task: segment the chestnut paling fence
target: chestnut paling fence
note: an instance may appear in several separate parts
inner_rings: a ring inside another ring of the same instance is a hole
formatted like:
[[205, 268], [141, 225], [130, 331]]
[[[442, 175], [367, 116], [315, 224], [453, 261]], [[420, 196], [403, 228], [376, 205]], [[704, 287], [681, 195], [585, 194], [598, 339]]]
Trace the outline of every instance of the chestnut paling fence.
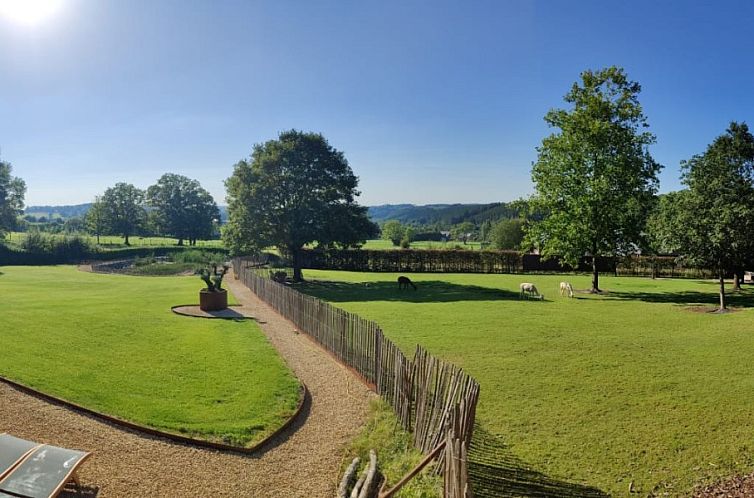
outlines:
[[443, 447], [439, 451], [435, 471], [444, 475], [445, 498], [457, 498], [471, 496], [467, 475], [466, 453], [471, 441], [479, 392], [479, 383], [458, 367], [433, 356], [417, 345], [413, 358], [408, 358], [393, 342], [386, 338], [377, 323], [345, 311], [269, 278], [268, 273], [255, 271], [261, 261], [253, 258], [234, 258], [233, 265], [235, 276], [254, 293], [345, 364], [357, 372], [375, 392], [384, 398], [393, 408], [402, 426], [412, 433], [415, 447], [426, 454]]

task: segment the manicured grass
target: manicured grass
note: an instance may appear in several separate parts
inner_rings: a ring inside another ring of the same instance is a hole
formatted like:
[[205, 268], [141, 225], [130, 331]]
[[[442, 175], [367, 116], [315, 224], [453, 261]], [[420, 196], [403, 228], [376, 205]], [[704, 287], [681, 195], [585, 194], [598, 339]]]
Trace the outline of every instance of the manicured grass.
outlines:
[[[578, 293], [576, 300], [558, 297], [558, 282], [569, 279], [577, 290], [589, 288], [589, 276], [417, 274], [411, 275], [420, 290], [398, 291], [395, 274], [376, 274], [306, 270], [306, 279], [340, 281], [304, 284], [304, 290], [380, 323], [388, 335], [410, 354], [418, 342], [437, 355], [463, 367], [480, 381], [482, 389], [478, 417], [484, 430], [503, 437], [499, 460], [518, 462], [513, 467], [534, 469], [533, 476], [597, 487], [615, 496], [627, 496], [630, 483], [640, 495], [684, 495], [696, 484], [733, 473], [754, 471], [754, 360], [754, 309], [721, 315], [688, 311], [687, 304], [717, 302], [715, 282], [602, 277], [602, 287], [611, 293], [599, 297]], [[546, 301], [519, 301], [518, 283], [533, 281], [546, 296]], [[754, 291], [748, 289], [731, 299], [733, 306], [754, 306]]]
[[[158, 247], [173, 246], [177, 245], [178, 240], [173, 238], [163, 237], [151, 237], [131, 236], [128, 241], [132, 247]], [[124, 238], [117, 236], [103, 236], [100, 236], [100, 245], [107, 248], [117, 248], [128, 247], [123, 244]], [[8, 232], [5, 237], [5, 241], [20, 245], [26, 236], [26, 232]], [[218, 239], [214, 240], [201, 240], [197, 241], [196, 247], [205, 247], [220, 248], [224, 247], [221, 240]], [[78, 234], [82, 237], [88, 240], [95, 245], [98, 239], [94, 236], [83, 234]], [[184, 240], [184, 244], [189, 245]], [[60, 234], [61, 236], [66, 234]]]
[[2, 298], [2, 331], [0, 335], [0, 374], [42, 391], [108, 414], [164, 430], [237, 444], [251, 444], [274, 430], [295, 410], [299, 397], [299, 384], [253, 321], [206, 320], [175, 315], [169, 310], [173, 305], [197, 302], [201, 281], [196, 277], [168, 277], [156, 278], [83, 273], [70, 266], [53, 267], [0, 267], [0, 286]]

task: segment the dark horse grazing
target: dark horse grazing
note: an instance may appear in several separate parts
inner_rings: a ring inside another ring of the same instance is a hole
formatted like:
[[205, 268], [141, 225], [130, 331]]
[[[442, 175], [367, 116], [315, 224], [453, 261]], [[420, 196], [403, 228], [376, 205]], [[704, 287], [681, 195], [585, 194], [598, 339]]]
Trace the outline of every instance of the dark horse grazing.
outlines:
[[399, 276], [397, 280], [398, 282], [399, 289], [407, 289], [410, 285], [414, 290], [418, 290], [416, 286], [408, 277], [404, 276]]

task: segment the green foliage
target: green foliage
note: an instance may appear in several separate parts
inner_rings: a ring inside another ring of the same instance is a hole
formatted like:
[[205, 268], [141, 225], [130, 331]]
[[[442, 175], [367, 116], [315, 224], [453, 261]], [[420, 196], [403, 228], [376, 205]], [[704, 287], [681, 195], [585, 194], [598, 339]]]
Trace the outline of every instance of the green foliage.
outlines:
[[13, 334], [0, 334], [0, 375], [98, 411], [162, 430], [213, 440], [232, 439], [248, 446], [271, 433], [294, 412], [298, 401], [299, 384], [253, 321], [207, 320], [190, 319], [170, 312], [171, 305], [196, 302], [196, 283], [193, 277], [153, 278], [95, 274], [78, 271], [72, 267], [1, 267], [3, 285], [14, 291], [3, 293], [3, 324]]
[[404, 237], [400, 242], [400, 247], [403, 249], [409, 249], [411, 245], [410, 239], [408, 237]]
[[[695, 263], [716, 269], [722, 279], [726, 271], [739, 269], [749, 262], [754, 251], [754, 240], [751, 235], [754, 231], [754, 138], [746, 125], [733, 122], [723, 135], [716, 138], [703, 154], [694, 156], [683, 164], [683, 180], [689, 189], [679, 209], [681, 223], [677, 235], [685, 252]], [[720, 309], [726, 308], [724, 288], [721, 284], [720, 293]]]
[[23, 213], [24, 197], [26, 190], [26, 186], [23, 180], [17, 177], [12, 176], [12, 167], [10, 163], [0, 161], [0, 239], [2, 239], [7, 231], [13, 230], [17, 225], [17, 217]]
[[196, 269], [196, 274], [205, 282], [207, 291], [212, 292], [222, 291], [222, 282], [225, 275], [229, 271], [229, 266], [225, 265], [221, 266], [213, 263], [207, 268]]
[[103, 205], [104, 225], [107, 233], [121, 235], [124, 239], [124, 245], [130, 245], [129, 238], [143, 228], [146, 222], [146, 212], [144, 208], [144, 192], [131, 184], [117, 183], [115, 186], [107, 189], [101, 199]]
[[36, 231], [33, 231], [28, 233], [21, 243], [21, 248], [25, 251], [32, 254], [48, 256], [57, 261], [73, 261], [85, 259], [93, 253], [94, 249], [88, 240], [78, 235], [54, 235]]
[[[551, 110], [544, 118], [548, 125], [559, 130], [544, 139], [538, 150], [538, 158], [532, 169], [532, 178], [536, 187], [536, 194], [532, 201], [533, 209], [549, 214], [543, 220], [530, 226], [529, 242], [547, 256], [557, 256], [571, 265], [586, 254], [608, 256], [630, 252], [634, 244], [640, 241], [648, 210], [658, 185], [657, 175], [661, 167], [648, 153], [648, 146], [655, 142], [655, 137], [645, 130], [648, 126], [638, 99], [640, 84], [629, 81], [623, 69], [611, 67], [596, 72], [586, 71], [581, 74], [581, 83], [575, 83], [564, 99], [572, 108]], [[598, 291], [598, 272], [594, 270], [592, 290]]]
[[85, 216], [85, 222], [88, 232], [96, 236], [98, 245], [100, 241], [100, 236], [104, 233], [105, 229], [106, 215], [105, 206], [100, 197], [96, 197], [94, 202], [88, 211]]
[[405, 237], [406, 231], [406, 227], [396, 220], [388, 220], [381, 226], [381, 235], [382, 239], [391, 241], [394, 247], [400, 245], [401, 240]]
[[153, 185], [147, 189], [146, 196], [147, 203], [153, 208], [155, 227], [159, 233], [177, 238], [180, 246], [186, 240], [193, 244], [198, 239], [206, 239], [211, 237], [220, 218], [218, 206], [208, 191], [202, 188], [199, 182], [181, 175], [166, 173]]
[[[395, 484], [421, 461], [423, 457], [422, 453], [413, 447], [411, 435], [402, 429], [391, 407], [384, 401], [380, 399], [371, 402], [369, 418], [362, 431], [351, 443], [344, 459], [343, 472], [354, 457], [358, 456], [363, 464], [368, 461], [370, 448], [377, 452], [379, 470], [384, 474], [388, 484], [386, 489]], [[415, 477], [397, 494], [395, 498], [434, 498], [442, 494], [442, 478], [431, 473], [434, 464], [431, 464]]]
[[324, 247], [338, 245], [346, 247], [360, 244], [376, 234], [376, 226], [367, 219], [366, 208], [356, 204], [358, 178], [353, 173], [343, 153], [333, 148], [321, 134], [307, 133], [292, 130], [281, 133], [278, 139], [255, 145], [250, 160], [243, 160], [236, 164], [233, 175], [226, 181], [229, 220], [223, 231], [223, 238], [228, 248], [234, 253], [257, 251], [274, 245], [291, 259], [294, 270], [294, 281], [302, 277], [297, 255], [306, 244], [315, 242]]
[[452, 227], [450, 231], [453, 239], [459, 241], [463, 241], [464, 244], [473, 237], [473, 233], [476, 227], [473, 222], [466, 221]]
[[[724, 315], [688, 312], [684, 306], [698, 303], [710, 307], [716, 303], [716, 285], [708, 281], [604, 276], [605, 295], [587, 294], [591, 281], [588, 275], [570, 275], [567, 279], [577, 291], [575, 300], [557, 295], [563, 275], [408, 274], [421, 292], [400, 295], [394, 287], [398, 273], [363, 273], [308, 270], [312, 281], [302, 289], [379, 324], [387, 336], [411, 356], [416, 344], [421, 344], [434, 354], [463, 368], [482, 383], [477, 420], [487, 431], [499, 436], [507, 444], [494, 461], [505, 464], [499, 477], [510, 487], [532, 470], [571, 484], [553, 492], [563, 496], [578, 496], [573, 483], [595, 485], [614, 497], [626, 496], [630, 481], [637, 496], [687, 496], [695, 484], [734, 474], [750, 472], [754, 461], [747, 434], [754, 433], [750, 395], [754, 366], [748, 352], [754, 350], [754, 289], [746, 287], [731, 298], [733, 304], [750, 309]], [[518, 300], [518, 284], [530, 280], [548, 297], [544, 302]], [[520, 496], [509, 489], [495, 496]]]
[[519, 250], [524, 239], [524, 222], [520, 219], [512, 219], [510, 220], [501, 220], [492, 227], [490, 237], [490, 241], [496, 249], [507, 250]]
[[646, 224], [646, 242], [650, 253], [657, 254], [669, 254], [680, 253], [683, 249], [686, 232], [683, 225], [687, 203], [688, 190], [682, 190], [660, 195], [656, 198]]

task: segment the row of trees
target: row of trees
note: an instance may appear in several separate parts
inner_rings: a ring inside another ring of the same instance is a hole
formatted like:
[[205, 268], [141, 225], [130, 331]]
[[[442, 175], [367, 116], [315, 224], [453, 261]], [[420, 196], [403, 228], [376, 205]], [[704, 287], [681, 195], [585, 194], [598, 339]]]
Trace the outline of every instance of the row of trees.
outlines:
[[181, 175], [167, 173], [146, 190], [139, 189], [133, 185], [125, 183], [118, 183], [105, 191], [103, 195], [96, 198], [86, 216], [86, 224], [90, 232], [96, 235], [99, 243], [99, 235], [118, 235], [123, 237], [125, 245], [129, 245], [129, 237], [143, 231], [147, 225], [153, 226], [158, 234], [178, 239], [178, 245], [183, 245], [185, 240], [191, 245], [195, 245], [197, 240], [211, 238], [218, 227], [220, 214], [217, 204], [209, 193], [197, 181]]
[[[611, 67], [600, 71], [585, 71], [565, 98], [571, 109], [555, 109], [546, 114], [545, 121], [557, 131], [545, 138], [538, 150], [538, 157], [531, 170], [536, 192], [532, 199], [532, 206], [547, 215], [541, 221], [527, 224], [527, 243], [547, 256], [555, 256], [572, 265], [585, 255], [615, 256], [643, 250], [652, 253], [674, 252], [684, 255], [690, 262], [715, 270], [719, 278], [720, 310], [726, 309], [724, 276], [754, 262], [754, 245], [749, 234], [754, 224], [754, 138], [745, 124], [734, 122], [701, 153], [682, 163], [682, 181], [687, 189], [656, 198], [660, 166], [650, 155], [648, 147], [656, 141], [655, 136], [647, 131], [648, 123], [638, 99], [640, 84], [629, 80], [621, 68]], [[593, 269], [592, 292], [599, 292], [599, 274], [595, 264]]]

